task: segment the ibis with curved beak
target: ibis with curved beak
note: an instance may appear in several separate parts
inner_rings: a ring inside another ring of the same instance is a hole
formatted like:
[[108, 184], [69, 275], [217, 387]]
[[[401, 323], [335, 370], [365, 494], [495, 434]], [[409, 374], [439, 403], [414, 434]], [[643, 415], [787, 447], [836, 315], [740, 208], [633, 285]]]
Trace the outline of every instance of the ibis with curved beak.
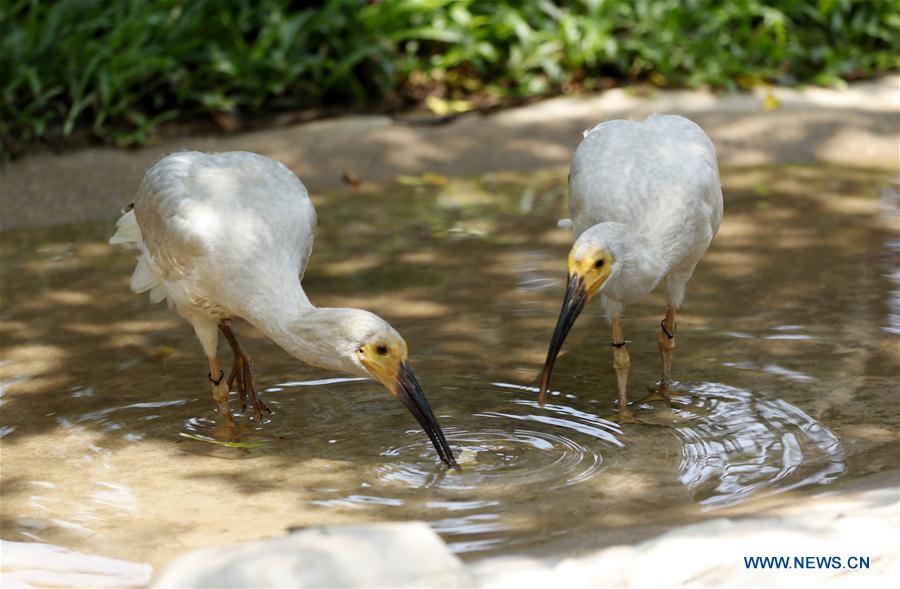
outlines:
[[587, 131], [572, 157], [569, 181], [569, 208], [575, 241], [567, 258], [568, 276], [563, 304], [552, 336], [541, 379], [539, 401], [543, 405], [554, 364], [569, 331], [588, 302], [597, 295], [612, 326], [613, 365], [617, 378], [620, 423], [636, 422], [626, 400], [630, 360], [622, 326], [623, 308], [643, 298], [662, 282], [668, 304], [657, 336], [661, 358], [661, 381], [650, 399], [669, 400], [673, 351], [675, 347], [676, 311], [683, 302], [686, 285], [717, 232], [723, 216], [723, 200], [714, 144], [696, 123], [676, 115], [654, 115], [642, 121], [610, 120]]
[[[410, 366], [406, 341], [386, 321], [368, 311], [346, 308], [323, 308], [312, 305], [300, 283], [312, 250], [316, 221], [315, 210], [304, 185], [284, 164], [247, 151], [210, 154], [187, 151], [165, 156], [146, 173], [134, 201], [117, 223], [117, 231], [110, 242], [139, 250], [137, 266], [131, 278], [131, 289], [137, 293], [149, 291], [151, 302], [165, 301], [192, 325], [208, 359], [208, 376], [222, 419], [230, 426], [233, 422], [228, 406], [230, 387], [236, 386], [243, 411], [249, 402], [259, 422], [269, 410], [257, 393], [248, 355], [237, 341], [230, 321], [236, 316], [245, 319], [298, 360], [321, 368], [375, 379], [407, 407], [432, 441], [442, 462], [457, 468], [453, 452]], [[234, 362], [227, 380], [217, 358], [218, 333], [224, 334], [234, 353]]]

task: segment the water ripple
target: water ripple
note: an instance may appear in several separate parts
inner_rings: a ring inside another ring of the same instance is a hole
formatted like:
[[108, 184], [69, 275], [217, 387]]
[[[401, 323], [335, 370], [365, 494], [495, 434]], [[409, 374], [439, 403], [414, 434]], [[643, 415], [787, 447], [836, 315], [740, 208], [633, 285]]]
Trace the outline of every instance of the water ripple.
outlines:
[[[672, 421], [663, 429], [628, 428], [631, 441], [626, 449], [621, 426], [592, 412], [594, 408], [587, 396], [558, 391], [542, 409], [536, 401], [537, 387], [495, 381], [490, 386], [453, 384], [457, 401], [449, 413], [440, 415], [444, 431], [463, 469], [448, 472], [441, 464], [426, 434], [408, 421], [400, 431], [386, 426], [403, 413], [389, 397], [361, 389], [343, 398], [345, 405], [336, 410], [331, 404], [331, 395], [292, 396], [289, 391], [304, 387], [330, 387], [352, 383], [347, 379], [321, 379], [312, 381], [278, 383], [284, 403], [304, 399], [304, 410], [317, 416], [314, 427], [305, 426], [304, 435], [315, 436], [343, 459], [352, 448], [341, 440], [358, 440], [361, 422], [347, 419], [347, 414], [367, 414], [366, 427], [386, 433], [378, 438], [380, 458], [353, 483], [314, 491], [308, 503], [323, 509], [381, 511], [380, 517], [409, 514], [426, 521], [445, 538], [453, 551], [462, 553], [487, 550], [536, 539], [530, 518], [521, 509], [548, 492], [576, 498], [617, 496], [623, 474], [638, 460], [640, 472], [650, 477], [668, 476], [675, 464], [647, 455], [673, 435], [679, 440], [681, 456], [676, 475], [703, 508], [731, 505], [759, 495], [828, 482], [844, 471], [843, 451], [837, 436], [794, 405], [731, 386], [710, 382], [676, 387], [685, 393], [673, 399]], [[812, 377], [770, 363], [762, 366], [749, 362], [744, 367], [773, 372], [807, 383]], [[197, 435], [209, 435], [216, 423], [207, 417], [189, 419], [184, 429]], [[552, 532], [541, 526], [540, 535], [563, 533], [577, 523], [564, 517]], [[290, 438], [296, 433], [288, 429], [278, 432]]]
[[378, 468], [380, 478], [384, 481], [410, 487], [436, 486], [447, 489], [482, 489], [488, 486], [512, 486], [541, 484], [547, 490], [576, 484], [590, 479], [598, 473], [603, 463], [602, 452], [625, 446], [616, 436], [621, 433], [617, 424], [586, 412], [562, 405], [548, 403], [542, 411], [535, 400], [512, 398], [505, 405], [506, 409], [473, 413], [471, 429], [446, 428], [446, 438], [457, 451], [463, 470], [434, 480], [433, 451], [426, 439], [419, 438], [405, 445], [390, 448], [381, 455], [391, 458]]
[[839, 440], [833, 432], [798, 408], [782, 400], [762, 397], [742, 389], [708, 381], [691, 387], [692, 395], [673, 398], [673, 410], [678, 418], [674, 429], [682, 441], [682, 459], [679, 468], [679, 479], [694, 493], [700, 504], [706, 507], [717, 507], [738, 503], [752, 494], [780, 492], [811, 484], [826, 484], [845, 471], [844, 454]]

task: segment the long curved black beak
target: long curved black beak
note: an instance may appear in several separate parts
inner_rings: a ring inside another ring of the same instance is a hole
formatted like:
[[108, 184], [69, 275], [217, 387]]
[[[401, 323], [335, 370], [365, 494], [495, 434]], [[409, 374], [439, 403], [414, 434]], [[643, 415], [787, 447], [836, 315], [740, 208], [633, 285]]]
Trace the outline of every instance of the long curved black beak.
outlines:
[[552, 336], [540, 383], [539, 404], [543, 408], [552, 370], [556, 359], [566, 337], [575, 321], [583, 309], [587, 300], [587, 294], [583, 279], [576, 274], [571, 274], [569, 278], [564, 299], [558, 320]]
[[400, 370], [397, 379], [398, 384], [396, 395], [408, 410], [413, 414], [433, 443], [441, 460], [449, 467], [456, 469], [460, 468], [437, 420], [412, 370], [407, 363], [403, 362], [400, 366]]

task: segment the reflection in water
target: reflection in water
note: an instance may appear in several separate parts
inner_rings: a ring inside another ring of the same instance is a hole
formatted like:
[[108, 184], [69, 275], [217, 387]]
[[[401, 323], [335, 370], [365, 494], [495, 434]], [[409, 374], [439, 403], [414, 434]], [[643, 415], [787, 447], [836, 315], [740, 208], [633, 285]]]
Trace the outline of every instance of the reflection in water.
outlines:
[[[534, 541], [534, 537], [522, 531], [520, 524], [508, 517], [504, 522], [504, 511], [520, 500], [514, 496], [524, 490], [550, 491], [591, 481], [602, 471], [605, 452], [613, 452], [625, 446], [617, 437], [618, 425], [586, 412], [561, 405], [549, 404], [541, 411], [534, 398], [498, 397], [495, 390], [478, 391], [485, 397], [460, 398], [457, 405], [464, 407], [482, 406], [491, 409], [456, 415], [444, 432], [457, 453], [462, 471], [448, 471], [435, 461], [429, 440], [413, 429], [405, 433], [412, 439], [401, 445], [390, 446], [381, 452], [383, 459], [374, 469], [372, 481], [364, 483], [365, 493], [356, 492], [311, 502], [318, 507], [352, 509], [373, 506], [406, 506], [413, 509], [424, 499], [418, 491], [427, 491], [427, 497], [441, 496], [440, 500], [426, 499], [427, 521], [448, 540], [451, 549], [457, 552], [470, 552], [488, 549], [504, 544]], [[537, 393], [535, 388], [495, 382], [497, 388]], [[557, 533], [567, 532], [562, 525]], [[328, 495], [340, 494], [332, 489]]]
[[[159, 419], [167, 408], [186, 404], [187, 400], [173, 400], [169, 401], [147, 402], [134, 403], [122, 406], [107, 407], [78, 415], [73, 418], [63, 415], [56, 415], [56, 421], [61, 427], [66, 428], [84, 424], [99, 428], [108, 433], [122, 431], [123, 440], [132, 441], [142, 440], [145, 434], [128, 431], [128, 424], [134, 420], [147, 421]], [[90, 397], [90, 396], [76, 393], [71, 394], [72, 398]], [[149, 412], [146, 410], [157, 410], [162, 410]]]
[[[890, 311], [887, 315], [887, 324], [882, 328], [885, 332], [895, 335], [900, 335], [900, 237], [891, 234], [885, 241], [885, 249], [892, 254], [889, 260], [886, 275], [894, 287], [889, 296], [888, 303]], [[889, 226], [900, 227], [900, 179], [896, 179], [891, 186], [882, 190], [882, 215]]]
[[307, 386], [320, 386], [367, 380], [366, 378], [360, 377], [333, 377], [335, 378], [317, 379], [302, 381], [291, 381], [277, 384], [276, 386], [266, 389], [267, 392], [280, 391], [286, 387]]
[[405, 503], [401, 500], [382, 497], [355, 494], [344, 498], [324, 500], [315, 500], [311, 502], [316, 505], [330, 507], [360, 508], [366, 505], [391, 506], [401, 506]]
[[796, 407], [780, 399], [768, 399], [744, 390], [717, 383], [706, 383], [690, 386], [690, 396], [678, 396], [673, 399], [673, 411], [676, 415], [675, 432], [682, 441], [682, 459], [679, 469], [679, 478], [695, 495], [703, 506], [722, 506], [737, 503], [760, 491], [783, 491], [810, 484], [826, 484], [844, 472], [844, 453], [839, 440], [833, 432]]
[[740, 362], [724, 362], [723, 365], [730, 367], [748, 370], [761, 370], [770, 374], [790, 380], [801, 382], [812, 382], [816, 379], [797, 370], [793, 370], [774, 363], [768, 363], [760, 366], [751, 361], [742, 361]]
[[[274, 415], [263, 427], [240, 416], [246, 431], [237, 442], [219, 435], [204, 362], [197, 362], [196, 336], [162, 305], [152, 306], [127, 290], [134, 257], [107, 245], [110, 223], [3, 232], [0, 290], [0, 436], [3, 446], [1, 534], [7, 539], [32, 539], [159, 565], [186, 549], [280, 535], [293, 526], [419, 519], [431, 523], [457, 552], [471, 555], [545, 546], [552, 537], [562, 551], [620, 528], [665, 526], [701, 518], [710, 507], [753, 511], [755, 497], [897, 467], [896, 340], [900, 323], [896, 188], [877, 196], [886, 179], [877, 173], [807, 167], [724, 171], [728, 212], [717, 239], [699, 266], [683, 311], [674, 373], [688, 384], [678, 385], [672, 413], [654, 405], [635, 408], [656, 426], [619, 426], [612, 422], [617, 391], [608, 353], [608, 328], [594, 312], [575, 328], [554, 375], [554, 390], [545, 409], [537, 406], [536, 381], [559, 305], [571, 236], [554, 225], [564, 210], [565, 170], [525, 177], [498, 174], [431, 187], [315, 196], [320, 219], [314, 261], [304, 280], [316, 305], [364, 307], [392, 321], [410, 345], [410, 360], [464, 470], [443, 469], [426, 436], [399, 402], [371, 381], [330, 374], [300, 364], [243, 323], [236, 326], [255, 362], [257, 383]], [[629, 310], [628, 335], [633, 338], [630, 386], [635, 398], [658, 377], [656, 336], [665, 301], [657, 292]], [[176, 537], [178, 542], [134, 543], [134, 537]], [[758, 207], [759, 186], [765, 186], [767, 204]]]
[[[502, 390], [531, 393], [531, 398], [505, 397], [499, 407], [495, 398], [488, 401], [494, 408], [456, 416], [444, 433], [459, 455], [462, 471], [447, 471], [436, 462], [427, 439], [422, 435], [401, 446], [392, 446], [380, 453], [386, 460], [376, 467], [374, 481], [361, 484], [367, 492], [342, 495], [339, 489], [326, 489], [329, 498], [310, 502], [319, 507], [356, 510], [367, 507], [414, 507], [417, 502], [416, 489], [461, 498], [427, 502], [428, 522], [444, 536], [452, 550], [463, 554], [504, 546], [537, 540], [503, 515], [519, 497], [505, 497], [505, 490], [537, 489], [547, 493], [578, 485], [597, 485], [603, 477], [605, 462], [614, 457], [618, 463], [639, 457], [630, 456], [619, 425], [583, 409], [548, 402], [542, 410], [536, 401], [537, 387], [497, 382], [492, 385]], [[673, 431], [681, 442], [682, 456], [677, 476], [703, 507], [721, 507], [745, 501], [755, 494], [779, 492], [807, 485], [828, 483], [845, 471], [843, 450], [835, 434], [798, 408], [782, 400], [765, 398], [738, 388], [709, 382], [696, 385], [677, 385], [688, 394], [673, 398]], [[568, 533], [564, 525], [541, 531], [542, 536]], [[278, 385], [285, 388], [315, 386], [308, 381]], [[469, 499], [474, 496], [499, 499]], [[644, 468], [654, 468], [649, 460]]]

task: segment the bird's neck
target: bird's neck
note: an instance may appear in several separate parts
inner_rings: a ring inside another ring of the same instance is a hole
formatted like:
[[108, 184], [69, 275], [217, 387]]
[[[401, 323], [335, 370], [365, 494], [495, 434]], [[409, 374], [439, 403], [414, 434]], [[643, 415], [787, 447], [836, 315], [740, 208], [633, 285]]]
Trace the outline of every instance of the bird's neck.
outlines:
[[276, 288], [267, 288], [253, 297], [253, 305], [243, 311], [243, 317], [280, 346], [287, 349], [290, 342], [288, 336], [290, 325], [305, 315], [309, 309], [314, 308], [298, 281], [288, 285], [280, 285]]
[[630, 229], [623, 231], [617, 236], [621, 269], [610, 276], [603, 288], [603, 294], [609, 299], [623, 303], [628, 303], [649, 294], [668, 273], [670, 269], [670, 256], [647, 237]]
[[357, 374], [360, 368], [340, 354], [336, 354], [335, 345], [328, 338], [329, 330], [325, 327], [330, 309], [317, 308], [309, 301], [298, 280], [295, 286], [267, 292], [255, 308], [246, 312], [244, 318], [292, 356], [310, 365], [346, 373]]

